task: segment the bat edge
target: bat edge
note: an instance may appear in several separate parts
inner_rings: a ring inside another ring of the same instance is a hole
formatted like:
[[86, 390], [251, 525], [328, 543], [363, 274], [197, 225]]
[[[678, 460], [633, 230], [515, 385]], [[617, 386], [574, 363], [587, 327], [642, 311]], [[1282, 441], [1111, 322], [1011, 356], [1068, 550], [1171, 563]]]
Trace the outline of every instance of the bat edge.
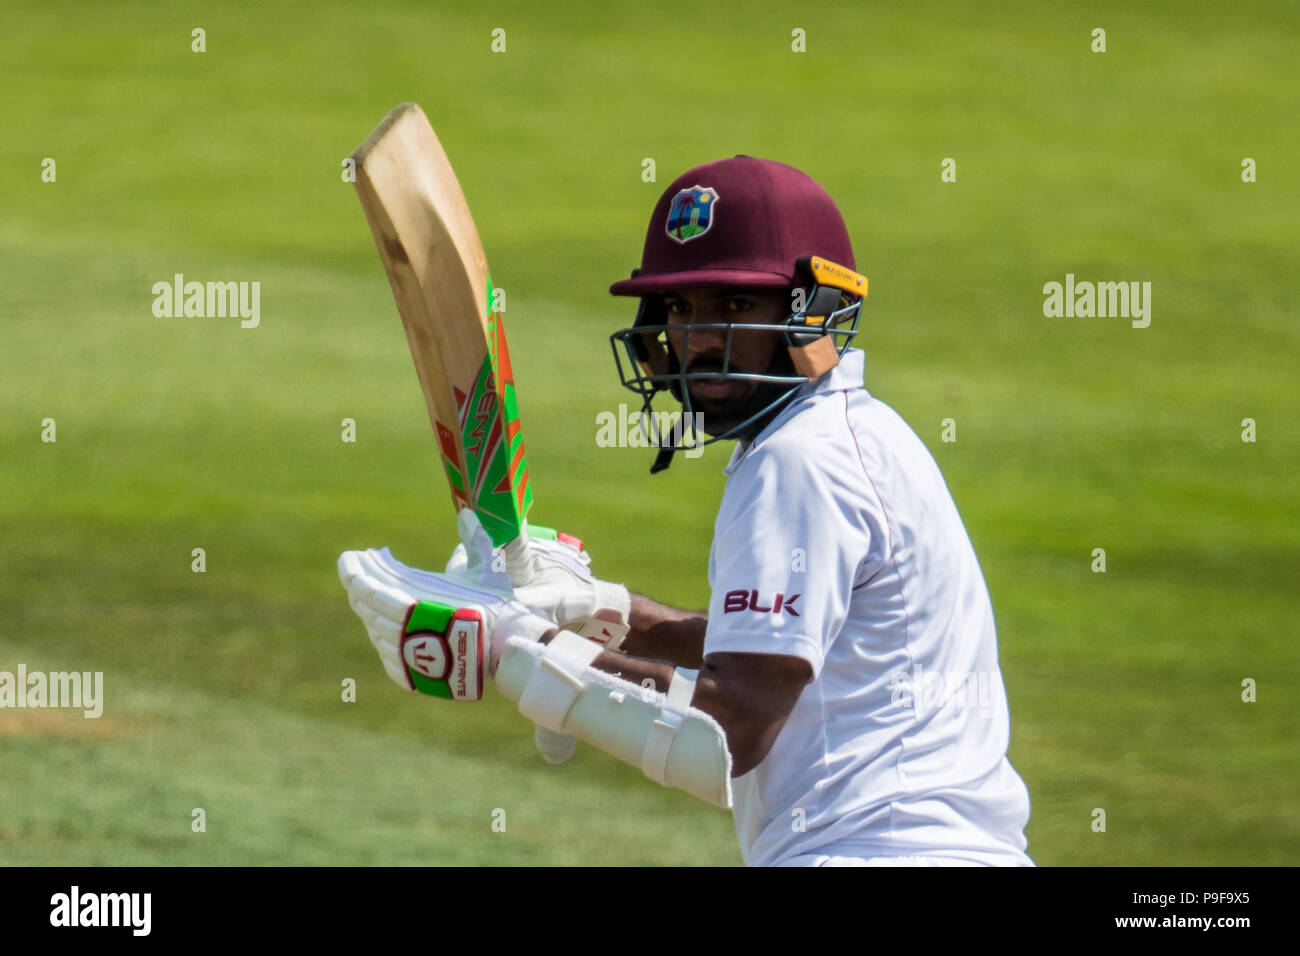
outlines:
[[411, 100], [399, 104], [390, 110], [384, 118], [371, 132], [352, 152], [349, 157], [359, 166], [363, 164], [365, 159], [372, 153], [378, 144], [396, 124], [412, 112], [417, 113], [428, 123], [427, 117], [420, 106]]

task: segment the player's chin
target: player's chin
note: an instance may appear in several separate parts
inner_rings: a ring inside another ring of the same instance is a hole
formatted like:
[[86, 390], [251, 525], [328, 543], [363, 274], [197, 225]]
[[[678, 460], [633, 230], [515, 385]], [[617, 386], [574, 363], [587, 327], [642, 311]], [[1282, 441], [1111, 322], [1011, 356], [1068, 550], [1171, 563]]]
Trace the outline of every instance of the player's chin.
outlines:
[[752, 383], [740, 383], [732, 382], [726, 391], [714, 388], [692, 387], [691, 392], [694, 412], [702, 415], [702, 428], [708, 434], [716, 436], [744, 422], [752, 412], [750, 402], [753, 392]]

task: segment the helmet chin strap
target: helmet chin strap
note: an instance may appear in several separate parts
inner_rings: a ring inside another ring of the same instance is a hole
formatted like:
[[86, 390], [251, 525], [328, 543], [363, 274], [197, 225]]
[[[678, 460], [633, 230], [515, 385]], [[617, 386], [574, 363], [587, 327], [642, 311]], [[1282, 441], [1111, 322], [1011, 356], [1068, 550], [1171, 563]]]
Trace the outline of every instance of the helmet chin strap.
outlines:
[[660, 448], [659, 452], [655, 460], [650, 469], [651, 475], [667, 469], [671, 465], [673, 455], [677, 449], [672, 446], [665, 446]]

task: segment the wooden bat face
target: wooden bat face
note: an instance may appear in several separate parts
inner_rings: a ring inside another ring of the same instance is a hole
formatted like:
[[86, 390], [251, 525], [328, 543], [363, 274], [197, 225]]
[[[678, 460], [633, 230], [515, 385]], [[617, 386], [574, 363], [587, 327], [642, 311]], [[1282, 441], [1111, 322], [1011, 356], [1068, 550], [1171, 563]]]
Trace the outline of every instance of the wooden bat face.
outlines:
[[501, 314], [493, 308], [493, 291], [481, 243], [455, 174], [427, 118], [416, 104], [398, 105], [353, 153], [357, 191], [391, 284], [440, 449], [456, 509], [472, 507], [495, 545], [501, 546], [519, 536], [532, 498], [511, 368]]

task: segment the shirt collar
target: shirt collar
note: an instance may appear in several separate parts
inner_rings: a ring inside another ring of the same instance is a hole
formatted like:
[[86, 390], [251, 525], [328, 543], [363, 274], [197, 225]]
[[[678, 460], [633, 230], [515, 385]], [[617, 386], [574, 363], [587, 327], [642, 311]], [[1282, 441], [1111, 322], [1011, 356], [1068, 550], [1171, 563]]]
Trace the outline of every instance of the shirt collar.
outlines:
[[865, 354], [862, 350], [849, 348], [841, 357], [837, 365], [815, 381], [798, 386], [795, 394], [778, 414], [755, 438], [747, 447], [737, 442], [727, 465], [722, 471], [729, 478], [743, 458], [781, 427], [804, 401], [815, 395], [863, 388], [865, 380]]

